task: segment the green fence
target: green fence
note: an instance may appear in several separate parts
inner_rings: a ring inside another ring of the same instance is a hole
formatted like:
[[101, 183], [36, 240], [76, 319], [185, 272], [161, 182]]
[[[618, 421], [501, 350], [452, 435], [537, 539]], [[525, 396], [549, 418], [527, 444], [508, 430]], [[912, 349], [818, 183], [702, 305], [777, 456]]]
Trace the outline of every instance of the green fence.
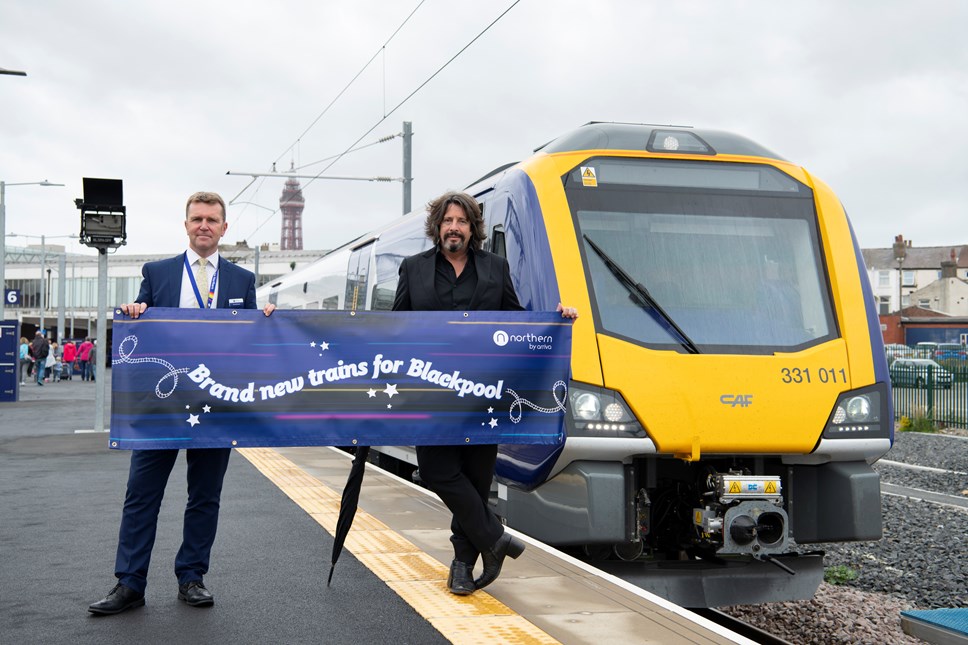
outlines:
[[937, 361], [933, 364], [917, 360], [901, 359], [889, 360], [895, 416], [898, 421], [904, 417], [912, 420], [919, 418], [931, 419], [938, 427], [953, 427], [968, 428], [968, 361], [955, 359]]

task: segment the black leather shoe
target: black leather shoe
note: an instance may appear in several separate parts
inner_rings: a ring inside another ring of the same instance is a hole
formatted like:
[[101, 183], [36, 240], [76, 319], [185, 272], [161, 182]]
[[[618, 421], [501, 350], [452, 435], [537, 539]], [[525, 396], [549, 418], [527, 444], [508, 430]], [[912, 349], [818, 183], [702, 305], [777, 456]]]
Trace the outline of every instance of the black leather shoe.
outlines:
[[89, 606], [88, 611], [94, 614], [101, 615], [109, 615], [119, 613], [131, 608], [144, 606], [145, 602], [143, 594], [119, 583], [113, 588], [105, 598]]
[[473, 582], [479, 590], [490, 584], [497, 578], [501, 571], [505, 557], [517, 558], [522, 554], [525, 548], [525, 543], [505, 532], [492, 547], [481, 554], [483, 565], [482, 575]]
[[184, 601], [190, 606], [197, 607], [210, 606], [214, 604], [214, 599], [212, 594], [208, 591], [200, 580], [194, 580], [179, 586], [178, 599]]
[[474, 592], [476, 589], [472, 574], [472, 566], [455, 559], [451, 564], [450, 571], [447, 581], [447, 586], [450, 592], [456, 595], [468, 595]]

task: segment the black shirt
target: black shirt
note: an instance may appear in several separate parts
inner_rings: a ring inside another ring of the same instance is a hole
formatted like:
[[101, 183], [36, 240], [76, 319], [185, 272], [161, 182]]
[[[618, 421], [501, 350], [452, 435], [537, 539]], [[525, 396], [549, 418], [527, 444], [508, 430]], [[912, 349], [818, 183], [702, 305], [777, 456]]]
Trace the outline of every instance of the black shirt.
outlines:
[[453, 265], [438, 248], [436, 255], [435, 283], [435, 291], [444, 310], [468, 310], [477, 286], [478, 280], [474, 260], [474, 252], [468, 251], [466, 265], [458, 277]]

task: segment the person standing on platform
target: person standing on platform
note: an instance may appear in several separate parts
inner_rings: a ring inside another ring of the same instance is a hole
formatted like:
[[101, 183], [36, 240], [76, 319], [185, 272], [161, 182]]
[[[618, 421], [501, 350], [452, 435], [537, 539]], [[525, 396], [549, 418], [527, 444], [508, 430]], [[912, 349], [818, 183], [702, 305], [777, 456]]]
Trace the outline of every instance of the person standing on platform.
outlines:
[[[224, 201], [217, 193], [200, 192], [189, 196], [184, 224], [189, 240], [187, 251], [169, 259], [146, 263], [142, 270], [143, 280], [135, 303], [121, 305], [121, 311], [136, 319], [150, 307], [215, 308], [256, 308], [255, 275], [219, 256], [218, 244], [227, 229]], [[179, 450], [133, 450], [116, 554], [115, 573], [118, 582], [105, 598], [89, 606], [88, 611], [95, 614], [116, 614], [131, 608], [143, 606], [150, 558], [156, 533], [158, 514], [168, 480]], [[203, 577], [208, 571], [210, 554], [216, 535], [222, 485], [231, 452], [230, 448], [186, 450], [188, 499], [184, 515], [183, 541], [175, 559], [174, 569], [178, 586], [177, 597], [194, 608], [214, 605], [214, 597], [204, 584]], [[270, 304], [263, 309], [266, 317], [276, 308]]]
[[90, 369], [89, 358], [91, 350], [93, 346], [89, 337], [86, 337], [77, 350], [77, 359], [80, 364], [82, 381], [88, 381], [90, 377]]
[[[448, 192], [428, 204], [425, 233], [434, 243], [434, 249], [403, 259], [393, 306], [393, 311], [445, 310], [456, 311], [479, 310], [522, 310], [511, 280], [508, 262], [503, 257], [481, 250], [486, 236], [482, 214], [476, 199], [464, 192]], [[489, 509], [488, 500], [497, 454], [497, 445], [447, 445], [416, 447], [419, 474], [423, 482], [438, 495], [452, 513], [451, 538], [455, 553], [447, 582], [450, 593], [467, 595], [493, 582], [498, 576], [506, 557], [517, 558], [524, 550], [524, 543], [506, 532], [499, 518]], [[558, 304], [558, 310], [565, 318], [577, 318], [577, 310]], [[479, 555], [483, 566], [482, 576], [474, 580], [473, 570]]]
[[37, 330], [31, 346], [31, 353], [34, 359], [36, 381], [38, 385], [43, 386], [46, 369], [46, 362], [50, 349], [49, 343], [40, 330]]
[[73, 341], [67, 340], [63, 346], [63, 368], [66, 372], [66, 377], [68, 380], [72, 380], [73, 372], [73, 366], [77, 356], [76, 347]]
[[18, 357], [18, 371], [20, 383], [21, 386], [25, 385], [25, 379], [29, 369], [31, 361], [30, 350], [30, 346], [26, 338], [21, 336], [20, 341]]
[[98, 356], [98, 350], [97, 341], [96, 338], [93, 342], [88, 358], [89, 372], [89, 380], [93, 382], [96, 380], [96, 375]]

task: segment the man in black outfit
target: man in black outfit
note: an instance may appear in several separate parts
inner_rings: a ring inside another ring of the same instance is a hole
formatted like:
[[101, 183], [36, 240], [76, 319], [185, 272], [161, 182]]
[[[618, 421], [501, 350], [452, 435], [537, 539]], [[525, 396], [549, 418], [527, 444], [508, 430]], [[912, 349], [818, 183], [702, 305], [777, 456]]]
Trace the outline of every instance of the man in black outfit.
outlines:
[[[455, 311], [480, 310], [522, 310], [511, 281], [509, 265], [505, 259], [481, 249], [486, 234], [480, 208], [472, 195], [449, 191], [429, 204], [424, 233], [435, 243], [433, 249], [404, 259], [400, 267], [400, 275], [393, 306], [394, 311], [446, 310]], [[524, 543], [505, 532], [502, 523], [488, 508], [488, 499], [497, 453], [497, 445], [452, 445], [448, 446], [420, 446], [416, 448], [419, 472], [423, 482], [441, 498], [452, 514], [451, 539], [455, 552], [447, 583], [449, 590], [456, 595], [467, 595], [493, 582], [499, 576], [505, 557], [517, 558], [524, 550]], [[478, 579], [473, 580], [473, 568], [480, 554], [484, 571]], [[564, 308], [559, 302], [558, 309], [565, 318], [577, 318], [574, 308]]]

